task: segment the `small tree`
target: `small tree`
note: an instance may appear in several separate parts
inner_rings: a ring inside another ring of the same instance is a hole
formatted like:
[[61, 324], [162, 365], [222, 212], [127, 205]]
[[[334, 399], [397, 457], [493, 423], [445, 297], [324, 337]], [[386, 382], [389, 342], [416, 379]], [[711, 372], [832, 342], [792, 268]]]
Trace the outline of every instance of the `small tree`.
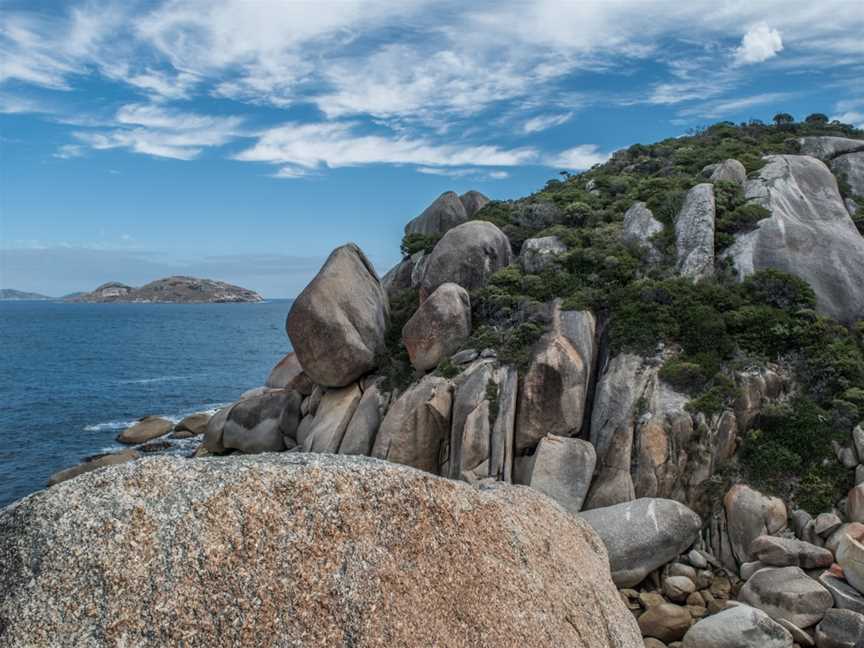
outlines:
[[787, 113], [779, 113], [774, 115], [773, 120], [775, 125], [779, 128], [783, 128], [788, 126], [794, 123], [794, 117]]
[[804, 119], [807, 124], [820, 126], [828, 123], [828, 118], [826, 114], [820, 113], [814, 113], [809, 115]]

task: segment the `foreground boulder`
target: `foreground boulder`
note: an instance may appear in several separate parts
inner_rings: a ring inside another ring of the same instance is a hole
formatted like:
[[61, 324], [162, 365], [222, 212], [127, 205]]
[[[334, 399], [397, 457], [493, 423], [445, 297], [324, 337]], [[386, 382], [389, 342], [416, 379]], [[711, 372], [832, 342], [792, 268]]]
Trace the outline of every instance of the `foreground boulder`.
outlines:
[[471, 308], [469, 295], [465, 289], [455, 283], [445, 283], [438, 287], [419, 307], [402, 329], [402, 339], [413, 367], [421, 372], [433, 369], [445, 358], [457, 351], [469, 336], [471, 331]]
[[688, 631], [683, 640], [683, 648], [793, 648], [793, 639], [789, 631], [760, 610], [746, 605], [739, 605], [725, 610], [699, 621]]
[[[455, 192], [449, 191], [442, 194], [418, 216], [407, 223], [405, 227], [405, 234], [419, 234], [427, 236], [441, 236], [452, 228], [469, 220], [469, 216], [465, 204]], [[474, 199], [466, 197], [467, 202], [474, 208]]]
[[376, 356], [384, 351], [386, 330], [389, 323], [389, 301], [372, 265], [357, 245], [347, 244], [333, 251], [317, 275], [295, 300], [287, 318], [286, 329], [300, 364], [313, 382], [326, 387], [344, 387], [375, 368]]
[[425, 299], [437, 288], [444, 283], [453, 282], [469, 291], [484, 286], [492, 274], [511, 263], [512, 259], [512, 250], [507, 236], [494, 224], [484, 221], [469, 221], [448, 231], [435, 246], [425, 266], [421, 287], [421, 298]]
[[234, 646], [568, 646], [578, 648], [639, 648], [642, 644], [637, 625], [612, 586], [604, 547], [588, 526], [529, 489], [504, 487], [482, 490], [369, 459], [293, 454], [195, 460], [161, 457], [93, 473], [20, 501], [0, 514], [0, 644], [6, 646], [69, 645], [83, 648], [124, 645], [142, 648], [182, 645], [188, 648]]
[[808, 282], [816, 294], [818, 307], [821, 312], [844, 323], [851, 323], [864, 316], [864, 240], [856, 228], [839, 193], [836, 180], [824, 163], [812, 157], [787, 155], [767, 156], [768, 163], [760, 170], [758, 179], [747, 182], [745, 196], [771, 211], [771, 217], [759, 221], [755, 230], [738, 236], [728, 252], [741, 279], [761, 269], [775, 269], [795, 275]]
[[688, 548], [696, 540], [702, 524], [700, 517], [681, 503], [670, 500], [651, 498], [644, 498], [613, 506], [581, 512], [580, 516], [590, 524], [602, 539], [608, 550], [613, 581], [620, 588], [632, 587], [638, 584], [652, 571], [674, 559]]
[[122, 432], [117, 437], [117, 441], [128, 444], [139, 444], [163, 436], [172, 430], [174, 426], [173, 422], [167, 419], [155, 416], [148, 416], [143, 418]]

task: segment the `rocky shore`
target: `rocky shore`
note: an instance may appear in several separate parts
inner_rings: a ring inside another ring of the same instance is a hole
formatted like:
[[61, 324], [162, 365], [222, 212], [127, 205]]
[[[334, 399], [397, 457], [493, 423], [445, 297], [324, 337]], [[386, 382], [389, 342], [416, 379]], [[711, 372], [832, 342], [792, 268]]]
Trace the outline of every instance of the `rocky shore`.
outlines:
[[[799, 406], [806, 376], [792, 355], [735, 355], [707, 383], [688, 335], [710, 318], [688, 320], [677, 343], [654, 338], [646, 351], [614, 343], [621, 319], [560, 294], [543, 301], [509, 299], [508, 286], [529, 291], [585, 258], [559, 223], [573, 216], [539, 199], [501, 206], [476, 193], [445, 193], [406, 226], [405, 257], [382, 280], [356, 244], [338, 246], [291, 307], [285, 326], [294, 350], [278, 362], [264, 384], [208, 418], [199, 414], [178, 424], [148, 416], [118, 437], [135, 448], [54, 475], [51, 487], [0, 512], [0, 639], [14, 645], [132, 645], [570, 646], [631, 648], [838, 647], [864, 644], [864, 434], [853, 404], [864, 384], [842, 384], [847, 405], [836, 405], [829, 457], [815, 467], [835, 485], [859, 484], [836, 493], [813, 479], [798, 478], [786, 501], [747, 482], [738, 455], [752, 450], [780, 411]], [[639, 281], [665, 272], [684, 290], [706, 289], [722, 275], [743, 282], [752, 299], [784, 304], [804, 323], [839, 321], [851, 327], [864, 317], [864, 244], [830, 168], [816, 156], [861, 155], [861, 141], [806, 137], [796, 144], [800, 154], [771, 154], [749, 175], [739, 159], [716, 159], [680, 197], [672, 220], [663, 224], [644, 201], [627, 204], [622, 221], [601, 231], [641, 263]], [[191, 458], [141, 457], [150, 443], [171, 442], [172, 435], [202, 439]], [[735, 191], [746, 197], [737, 213], [758, 217], [745, 229], [729, 229], [724, 205]], [[571, 180], [580, 197], [607, 191], [592, 178]], [[723, 308], [741, 310], [729, 327], [763, 307], [731, 303]], [[804, 511], [799, 502], [828, 502], [822, 510]], [[792, 461], [789, 451], [772, 447], [774, 460]], [[780, 288], [766, 297], [755, 277]], [[599, 264], [617, 270], [621, 263], [606, 257]], [[719, 343], [723, 328], [705, 334]]]

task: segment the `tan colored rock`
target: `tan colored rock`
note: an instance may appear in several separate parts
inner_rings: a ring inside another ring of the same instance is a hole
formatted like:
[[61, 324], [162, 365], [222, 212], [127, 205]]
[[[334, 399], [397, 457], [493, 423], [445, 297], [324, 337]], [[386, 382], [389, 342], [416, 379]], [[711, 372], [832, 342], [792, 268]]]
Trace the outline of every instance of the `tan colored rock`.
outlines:
[[737, 484], [728, 491], [723, 500], [728, 527], [728, 534], [732, 552], [739, 564], [753, 561], [754, 557], [751, 551], [751, 545], [756, 538], [763, 535], [773, 535], [787, 526], [787, 513], [785, 505], [779, 498], [766, 496], [746, 485]]
[[435, 368], [444, 359], [458, 350], [469, 336], [471, 331], [471, 308], [469, 295], [465, 289], [454, 283], [445, 283], [438, 287], [419, 307], [402, 329], [402, 340], [414, 368], [419, 371], [428, 371]]
[[47, 485], [50, 487], [78, 476], [104, 467], [122, 464], [139, 458], [143, 455], [136, 450], [128, 449], [119, 452], [106, 454], [100, 456], [81, 463], [75, 466], [58, 471], [51, 475]]
[[668, 643], [682, 639], [692, 624], [692, 617], [686, 608], [670, 603], [649, 607], [639, 618], [638, 623], [643, 637], [652, 637]]
[[186, 438], [200, 435], [205, 433], [211, 414], [203, 413], [197, 413], [184, 417], [180, 422], [176, 424], [173, 430], [172, 436], [176, 438]]
[[148, 416], [141, 419], [118, 435], [117, 441], [128, 444], [139, 444], [162, 436], [173, 430], [174, 424], [169, 420], [155, 416]]
[[305, 396], [311, 394], [314, 385], [304, 371], [297, 358], [296, 353], [290, 352], [283, 357], [274, 367], [268, 377], [265, 386], [269, 388], [284, 389], [293, 389], [299, 392]]
[[858, 524], [855, 528], [849, 528], [840, 540], [837, 551], [837, 562], [843, 570], [843, 577], [859, 592], [864, 593], [864, 533]]
[[171, 457], [153, 458], [89, 474], [28, 498], [0, 512], [0, 643], [6, 646], [74, 646], [78, 648], [113, 646], [203, 648], [301, 646], [409, 647], [566, 646], [573, 648], [638, 648], [643, 644], [635, 621], [613, 587], [603, 546], [587, 525], [527, 488], [481, 489], [363, 458], [286, 453], [190, 461]]
[[339, 447], [339, 454], [360, 455], [369, 455], [372, 449], [377, 432], [390, 404], [391, 392], [382, 390], [383, 379], [377, 378], [368, 382], [346, 428]]
[[339, 389], [329, 389], [324, 392], [313, 416], [304, 417], [301, 421], [297, 431], [297, 444], [304, 452], [316, 452], [337, 453], [340, 447], [346, 430], [354, 415], [362, 396], [359, 386], [355, 383]]

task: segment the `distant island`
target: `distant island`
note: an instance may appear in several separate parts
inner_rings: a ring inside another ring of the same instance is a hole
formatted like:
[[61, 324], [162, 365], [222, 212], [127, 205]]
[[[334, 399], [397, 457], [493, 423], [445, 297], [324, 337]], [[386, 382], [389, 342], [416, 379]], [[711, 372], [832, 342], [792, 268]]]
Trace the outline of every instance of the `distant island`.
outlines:
[[182, 276], [173, 276], [156, 280], [138, 288], [117, 282], [111, 282], [101, 285], [91, 292], [78, 293], [65, 297], [63, 301], [71, 303], [242, 303], [263, 301], [263, 297], [254, 291], [223, 282], [206, 279]]
[[21, 301], [50, 300], [54, 298], [47, 296], [38, 293], [22, 291], [11, 289], [0, 289], [0, 300], [5, 301]]

